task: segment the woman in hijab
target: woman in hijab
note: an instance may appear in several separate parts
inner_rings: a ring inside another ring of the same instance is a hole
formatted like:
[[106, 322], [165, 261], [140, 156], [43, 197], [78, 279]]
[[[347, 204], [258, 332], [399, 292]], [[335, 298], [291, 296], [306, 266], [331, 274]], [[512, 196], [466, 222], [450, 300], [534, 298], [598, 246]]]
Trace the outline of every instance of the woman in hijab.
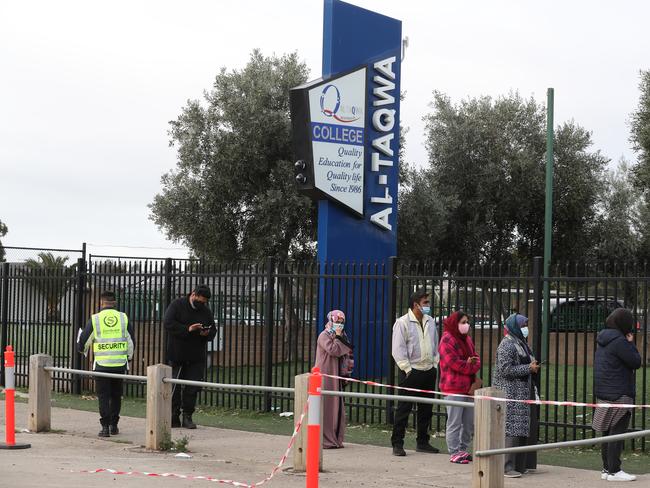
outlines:
[[[441, 391], [447, 394], [446, 399], [458, 401], [468, 401], [465, 397], [456, 395], [472, 395], [475, 389], [480, 386], [480, 380], [475, 376], [481, 367], [480, 359], [476, 352], [473, 341], [469, 335], [470, 326], [467, 314], [461, 311], [456, 311], [444, 320], [444, 331], [439, 345], [440, 363], [440, 379], [439, 386]], [[474, 409], [452, 406], [447, 406], [446, 440], [451, 463], [466, 464], [473, 460], [468, 450], [474, 431]]]
[[[513, 314], [506, 319], [504, 332], [506, 335], [497, 348], [496, 363], [492, 384], [504, 391], [508, 399], [526, 400], [536, 398], [533, 376], [538, 373], [540, 366], [534, 357], [527, 343], [528, 331], [528, 318], [519, 314]], [[515, 447], [527, 444], [530, 432], [531, 416], [531, 410], [530, 405], [518, 402], [507, 402], [506, 411], [506, 447]], [[527, 453], [505, 455], [505, 476], [511, 478], [519, 477], [527, 471]]]
[[[641, 357], [633, 342], [634, 317], [629, 310], [620, 308], [613, 311], [606, 320], [606, 328], [598, 334], [594, 366], [594, 392], [598, 403], [633, 404], [636, 392], [635, 377], [635, 370], [641, 367]], [[610, 408], [602, 407], [595, 410], [592, 425], [593, 429], [607, 435], [626, 433], [631, 415], [631, 408]], [[603, 465], [601, 479], [609, 481], [634, 481], [637, 477], [622, 471], [620, 458], [624, 445], [623, 441], [601, 444], [601, 454]]]
[[[331, 375], [347, 377], [351, 375], [353, 365], [352, 354], [352, 347], [344, 331], [345, 319], [344, 313], [339, 310], [333, 310], [327, 316], [328, 320], [324, 330], [319, 336], [317, 342], [316, 359], [315, 366], [319, 367], [322, 373]], [[321, 400], [323, 407], [323, 421], [322, 428], [324, 449], [343, 448], [344, 434], [346, 423], [345, 411], [342, 397], [323, 396]], [[341, 381], [333, 378], [323, 377], [323, 389], [337, 391], [341, 389]]]

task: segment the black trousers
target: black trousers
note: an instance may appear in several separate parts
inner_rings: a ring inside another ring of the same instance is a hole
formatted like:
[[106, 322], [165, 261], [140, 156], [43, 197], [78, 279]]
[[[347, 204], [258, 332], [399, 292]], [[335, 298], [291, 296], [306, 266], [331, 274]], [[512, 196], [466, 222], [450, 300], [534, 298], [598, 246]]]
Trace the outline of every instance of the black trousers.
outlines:
[[[398, 382], [399, 386], [422, 389], [432, 390], [435, 388], [436, 374], [436, 368], [431, 368], [430, 370], [424, 371], [412, 369], [408, 377], [401, 369], [398, 373]], [[391, 442], [393, 446], [403, 447], [406, 427], [407, 427], [409, 416], [413, 407], [413, 402], [408, 402], [398, 401], [391, 438]], [[428, 444], [430, 438], [429, 431], [432, 415], [432, 405], [419, 403], [417, 406], [417, 435], [416, 439], [417, 445], [423, 445]], [[430, 397], [428, 394], [399, 390], [399, 395]]]
[[99, 404], [100, 422], [102, 426], [117, 425], [119, 421], [119, 416], [121, 408], [121, 400], [123, 388], [123, 379], [95, 377], [96, 390]]
[[[197, 395], [201, 389], [201, 387], [181, 385], [173, 385], [172, 406], [172, 414], [176, 416], [180, 415], [181, 409], [184, 414], [189, 415], [193, 414], [195, 408]], [[202, 362], [171, 362], [173, 378], [182, 379], [197, 381], [202, 381], [206, 363]]]
[[[613, 442], [601, 444], [601, 454], [603, 465], [603, 469], [609, 473], [614, 474], [621, 470], [621, 454], [624, 448], [624, 441], [616, 441], [618, 442]], [[616, 424], [610, 427], [608, 431], [603, 433], [603, 435], [614, 435], [624, 433], [626, 432], [631, 418], [631, 413], [627, 412], [623, 418]]]

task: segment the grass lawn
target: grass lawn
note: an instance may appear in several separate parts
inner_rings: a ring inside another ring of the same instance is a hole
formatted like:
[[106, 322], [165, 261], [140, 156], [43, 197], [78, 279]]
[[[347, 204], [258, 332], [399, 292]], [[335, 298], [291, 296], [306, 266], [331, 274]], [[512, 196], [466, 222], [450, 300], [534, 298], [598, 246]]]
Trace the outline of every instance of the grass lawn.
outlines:
[[[278, 413], [269, 413], [250, 410], [237, 410], [215, 407], [199, 407], [194, 415], [195, 421], [201, 425], [229, 429], [283, 435], [290, 435], [293, 428], [293, 418], [279, 417]], [[539, 452], [539, 463], [544, 464], [595, 470], [600, 470], [601, 464], [599, 447], [579, 449], [565, 449]], [[390, 425], [349, 424], [346, 433], [346, 442], [382, 446], [389, 450], [390, 440]], [[93, 394], [76, 395], [53, 393], [52, 404], [55, 407], [97, 412], [97, 401]], [[650, 473], [650, 453], [642, 453], [638, 451], [625, 451], [623, 458], [625, 471], [637, 474]], [[147, 406], [143, 399], [125, 397], [123, 401], [121, 415], [144, 418]], [[432, 444], [441, 449], [442, 453], [446, 451], [444, 433], [438, 433], [432, 439]], [[410, 428], [407, 433], [405, 445], [407, 449], [415, 449], [415, 433]], [[22, 397], [16, 401], [26, 401]]]

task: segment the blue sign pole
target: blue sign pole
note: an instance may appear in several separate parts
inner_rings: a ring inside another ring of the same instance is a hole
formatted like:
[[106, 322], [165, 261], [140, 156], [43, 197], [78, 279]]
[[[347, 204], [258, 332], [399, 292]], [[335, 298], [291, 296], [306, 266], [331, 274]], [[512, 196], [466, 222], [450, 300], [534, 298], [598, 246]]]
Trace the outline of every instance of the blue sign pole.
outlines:
[[[388, 259], [397, 254], [397, 216], [401, 55], [402, 32], [401, 21], [336, 0], [324, 0], [323, 62], [322, 69], [325, 78], [363, 65], [367, 65], [366, 124], [364, 151], [364, 210], [362, 219], [330, 200], [320, 200], [318, 208], [318, 257], [322, 270], [335, 273], [345, 268], [337, 267], [335, 263], [388, 263]], [[386, 336], [394, 318], [388, 316], [389, 297], [385, 296], [389, 286], [382, 280], [369, 280], [356, 288], [335, 282], [323, 287], [325, 280], [321, 280], [319, 295], [319, 316], [322, 320], [330, 309], [348, 307], [347, 314], [354, 342], [364, 347], [357, 348], [357, 364], [364, 367], [359, 374], [382, 375], [386, 373], [386, 354], [390, 354], [390, 345], [380, 339]], [[369, 267], [363, 269], [367, 274], [373, 269], [381, 275], [381, 268]], [[381, 351], [382, 342], [389, 349]], [[350, 310], [355, 310], [354, 316], [350, 317]]]

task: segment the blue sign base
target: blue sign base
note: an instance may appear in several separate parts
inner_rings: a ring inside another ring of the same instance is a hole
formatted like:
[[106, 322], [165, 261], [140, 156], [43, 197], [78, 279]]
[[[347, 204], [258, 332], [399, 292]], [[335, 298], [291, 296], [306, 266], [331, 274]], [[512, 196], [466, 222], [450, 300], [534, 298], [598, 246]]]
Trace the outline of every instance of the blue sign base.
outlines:
[[[363, 218], [359, 218], [332, 202], [325, 200], [318, 201], [318, 258], [322, 269], [334, 263], [385, 263], [397, 253], [397, 200], [398, 184], [400, 69], [402, 36], [401, 21], [336, 0], [324, 0], [323, 64], [322, 68], [324, 78], [364, 65], [368, 67], [364, 186], [365, 201]], [[355, 348], [356, 364], [364, 366], [355, 368], [357, 375], [382, 376], [386, 375], [390, 357], [390, 333], [394, 317], [388, 317], [389, 300], [385, 281], [370, 280], [353, 291], [340, 289], [342, 280], [322, 279], [319, 294], [319, 315], [323, 320], [329, 310], [339, 308], [349, 316], [346, 329], [355, 343], [363, 347]], [[383, 274], [383, 267], [372, 268]], [[377, 215], [383, 218], [378, 226]], [[327, 269], [335, 272], [337, 267]]]

